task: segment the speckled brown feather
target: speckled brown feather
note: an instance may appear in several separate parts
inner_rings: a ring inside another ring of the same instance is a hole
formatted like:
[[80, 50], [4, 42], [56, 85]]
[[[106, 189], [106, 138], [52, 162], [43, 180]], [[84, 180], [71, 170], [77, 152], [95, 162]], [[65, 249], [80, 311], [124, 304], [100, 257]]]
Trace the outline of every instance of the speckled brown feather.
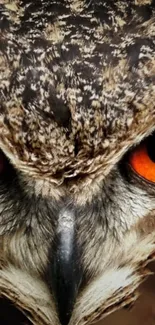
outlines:
[[135, 138], [144, 135], [149, 126], [153, 126], [155, 119], [155, 88], [154, 84], [155, 72], [155, 1], [149, 1], [66, 1], [13, 1], [9, 2], [1, 0], [0, 7], [0, 54], [0, 109], [1, 113], [0, 122], [0, 139], [8, 155], [13, 155], [20, 169], [37, 176], [44, 177], [49, 176], [53, 179], [61, 181], [65, 178], [77, 175], [103, 171], [105, 174], [114, 152], [117, 152], [117, 160], [125, 145], [130, 147]]

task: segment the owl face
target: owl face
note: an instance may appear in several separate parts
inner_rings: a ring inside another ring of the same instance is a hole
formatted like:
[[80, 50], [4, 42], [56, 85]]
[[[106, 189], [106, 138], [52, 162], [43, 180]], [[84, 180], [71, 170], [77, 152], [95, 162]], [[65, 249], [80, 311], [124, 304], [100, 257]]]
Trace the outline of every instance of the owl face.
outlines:
[[116, 309], [131, 304], [137, 297], [136, 288], [149, 273], [146, 267], [147, 263], [154, 258], [155, 246], [155, 156], [154, 152], [155, 134], [155, 88], [154, 84], [155, 72], [155, 6], [154, 1], [94, 1], [23, 1], [9, 1], [1, 0], [0, 11], [0, 184], [0, 284], [1, 308], [3, 312], [4, 324], [9, 322], [10, 318], [5, 310], [11, 310], [10, 303], [23, 313], [15, 317], [16, 323], [47, 325], [80, 325], [89, 324], [107, 315]]

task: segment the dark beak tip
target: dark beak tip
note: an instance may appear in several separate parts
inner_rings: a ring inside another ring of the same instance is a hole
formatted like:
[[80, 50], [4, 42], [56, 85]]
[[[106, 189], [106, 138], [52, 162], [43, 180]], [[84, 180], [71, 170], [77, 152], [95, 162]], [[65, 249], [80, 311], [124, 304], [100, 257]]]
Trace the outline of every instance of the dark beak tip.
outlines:
[[54, 294], [57, 311], [61, 325], [68, 325], [71, 317], [80, 287], [82, 276], [82, 272], [81, 268], [76, 259], [78, 255], [71, 255], [69, 259], [65, 259], [65, 254], [62, 255], [60, 251], [58, 250], [53, 261], [51, 279], [52, 291]]
[[55, 295], [56, 301], [58, 314], [61, 325], [68, 325], [71, 318], [74, 307], [78, 293], [78, 289], [76, 280], [74, 279], [73, 278], [70, 282], [64, 283], [62, 285], [60, 278], [59, 279], [59, 283], [57, 283], [57, 292], [56, 290]]
[[59, 315], [60, 324], [63, 325], [68, 325], [71, 317], [71, 315], [65, 314], [66, 315], [60, 314], [62, 315]]
[[75, 225], [75, 217], [73, 211], [63, 210], [60, 214], [60, 218], [58, 226], [58, 231], [57, 236], [55, 242], [55, 246], [53, 246], [53, 252], [51, 261], [50, 266], [49, 275], [48, 273], [50, 284], [51, 290], [54, 295], [57, 311], [61, 325], [68, 325], [70, 320], [77, 297], [80, 285], [82, 279], [81, 256], [81, 252], [78, 245], [76, 236]]

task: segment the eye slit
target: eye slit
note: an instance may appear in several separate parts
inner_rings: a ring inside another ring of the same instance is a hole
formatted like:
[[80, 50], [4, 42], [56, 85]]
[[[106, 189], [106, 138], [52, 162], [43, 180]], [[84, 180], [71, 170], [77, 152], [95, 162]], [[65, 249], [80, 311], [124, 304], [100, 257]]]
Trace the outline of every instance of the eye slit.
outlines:
[[146, 141], [147, 141], [147, 151], [149, 156], [151, 160], [155, 163], [155, 133], [149, 137]]
[[0, 149], [0, 175], [3, 173], [6, 168], [6, 166], [8, 163], [7, 159], [2, 151]]
[[7, 157], [6, 156], [0, 148], [0, 182], [4, 182], [8, 184], [9, 184], [15, 179], [16, 173], [15, 169], [14, 168]]
[[155, 183], [155, 132], [145, 140], [139, 145], [131, 151], [128, 158], [128, 162], [129, 164], [136, 173], [147, 181]]

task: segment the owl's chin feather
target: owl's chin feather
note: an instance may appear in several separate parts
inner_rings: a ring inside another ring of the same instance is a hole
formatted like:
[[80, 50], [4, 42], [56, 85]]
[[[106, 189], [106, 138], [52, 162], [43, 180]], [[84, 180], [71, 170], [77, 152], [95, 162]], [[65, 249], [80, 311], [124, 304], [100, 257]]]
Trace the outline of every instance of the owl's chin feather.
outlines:
[[[74, 308], [72, 316], [68, 325], [77, 325], [90, 324], [103, 318], [112, 312], [134, 302], [138, 296], [135, 291], [141, 282], [152, 272], [145, 267], [154, 257], [155, 248], [154, 239], [152, 235], [146, 238], [138, 238], [133, 230], [132, 237], [130, 233], [126, 238], [126, 254], [121, 253], [119, 256], [119, 249], [123, 252], [121, 247], [116, 248], [116, 259], [111, 267], [110, 266], [102, 273], [87, 287], [80, 293]], [[22, 271], [10, 265], [6, 268], [0, 270], [0, 292], [2, 304], [1, 306], [5, 305], [5, 308], [11, 306], [10, 302], [20, 310], [18, 313], [19, 319], [25, 315], [27, 316], [26, 323], [23, 325], [60, 325], [55, 306], [54, 299], [50, 293], [45, 283], [33, 275], [28, 274], [27, 271]], [[135, 235], [135, 239], [134, 252], [133, 249], [133, 239]], [[135, 244], [137, 239], [139, 239], [139, 245]], [[17, 309], [12, 311], [17, 313]]]
[[[20, 316], [25, 315], [25, 320], [28, 322], [23, 325], [50, 325], [52, 324], [57, 325], [59, 324], [57, 316], [52, 298], [44, 282], [32, 275], [32, 276], [25, 272], [18, 269], [11, 265], [9, 265], [6, 269], [0, 270], [0, 297], [2, 301], [8, 303], [8, 306], [12, 304], [14, 307], [14, 312], [19, 310], [18, 315]], [[15, 324], [18, 325], [17, 321]]]

